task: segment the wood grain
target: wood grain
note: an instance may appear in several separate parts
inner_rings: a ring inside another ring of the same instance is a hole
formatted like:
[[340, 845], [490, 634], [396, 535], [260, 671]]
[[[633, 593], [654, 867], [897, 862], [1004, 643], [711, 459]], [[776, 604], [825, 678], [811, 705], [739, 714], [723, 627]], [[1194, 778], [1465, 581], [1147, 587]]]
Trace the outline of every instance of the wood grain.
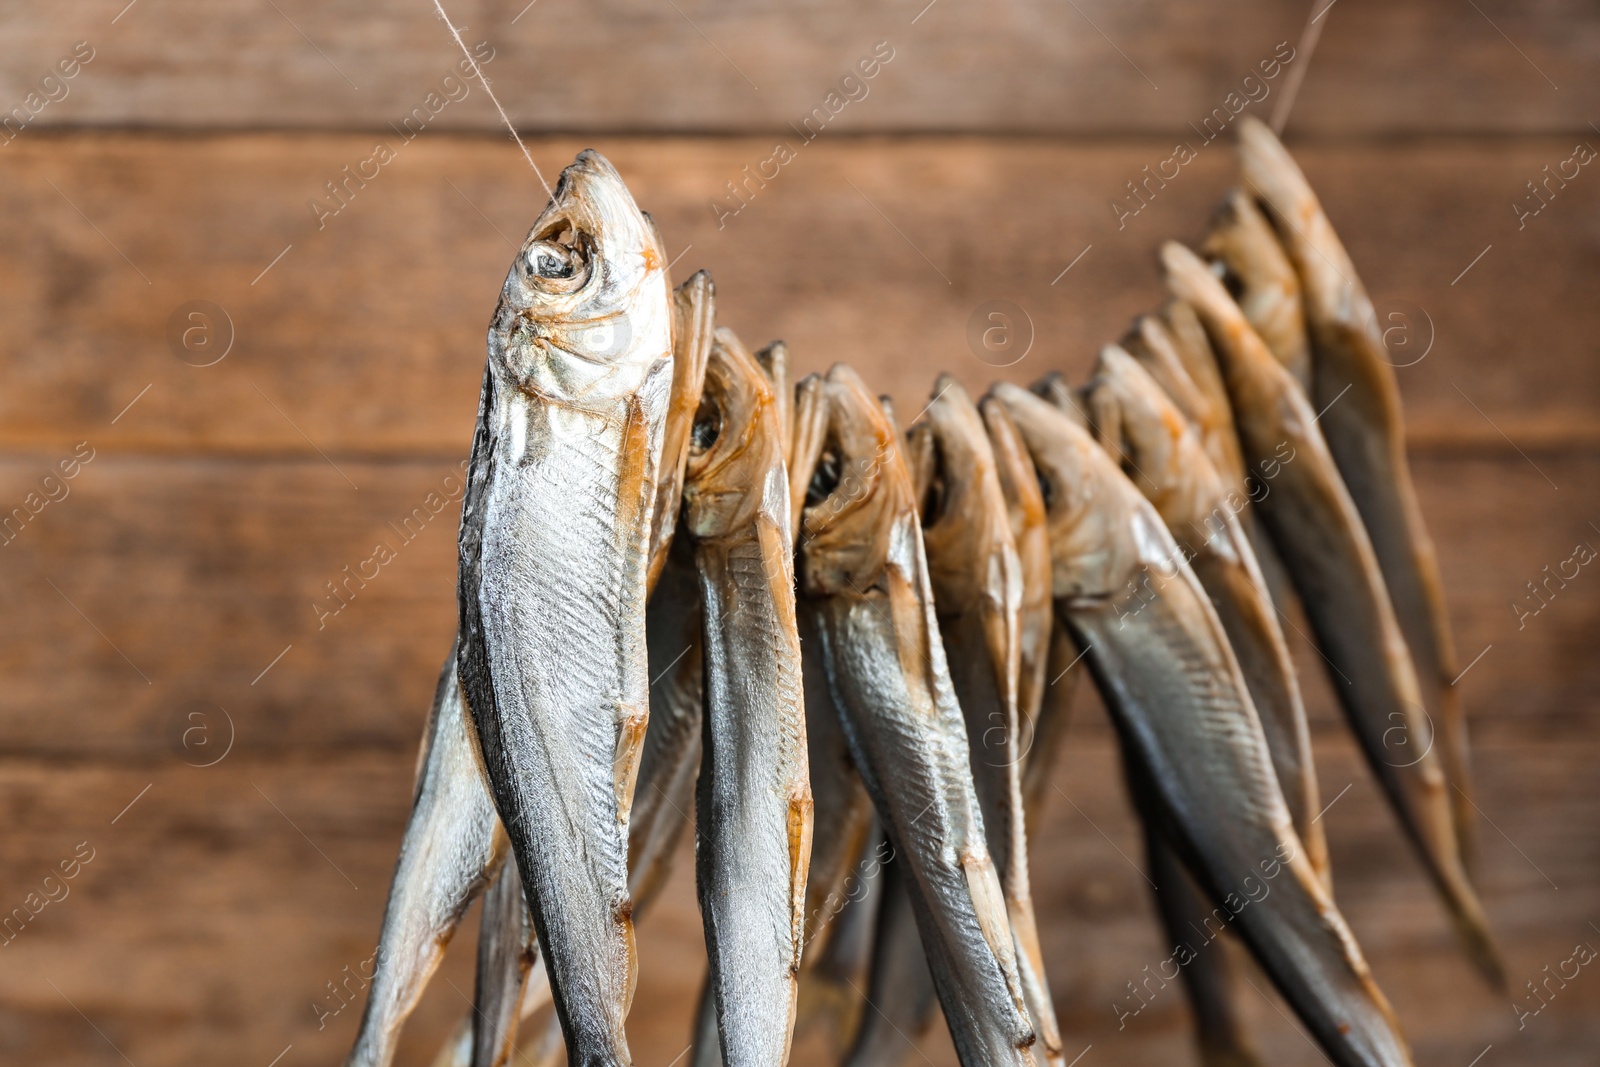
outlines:
[[[95, 856], [14, 938], [0, 932], [0, 1063], [310, 1066], [340, 1062], [355, 1029], [361, 995], [319, 1025], [342, 973], [370, 956], [406, 811], [425, 708], [453, 631], [458, 466], [467, 451], [493, 294], [544, 195], [478, 84], [445, 82], [461, 58], [426, 2], [65, 0], [0, 13], [0, 107], [38, 111], [0, 134], [0, 596], [0, 919], [84, 842]], [[1113, 205], [1282, 41], [1296, 42], [1311, 5], [1123, 2], [659, 4], [447, 0], [466, 40], [494, 48], [486, 71], [547, 179], [588, 145], [606, 152], [662, 226], [679, 277], [705, 266], [717, 279], [722, 319], [754, 344], [785, 336], [802, 373], [848, 359], [910, 415], [942, 369], [969, 386], [1087, 370], [1097, 346], [1162, 299], [1154, 257], [1162, 239], [1197, 240], [1234, 171], [1225, 136], [1120, 223]], [[1600, 580], [1586, 568], [1531, 615], [1527, 586], [1600, 534], [1600, 382], [1596, 177], [1580, 172], [1520, 229], [1512, 205], [1592, 132], [1586, 95], [1600, 15], [1582, 4], [1342, 0], [1332, 9], [1291, 124], [1291, 141], [1382, 310], [1404, 313], [1427, 357], [1399, 371], [1421, 504], [1438, 544], [1476, 746], [1482, 889], [1518, 995], [1583, 941], [1600, 946], [1600, 702]], [[1340, 901], [1422, 1065], [1589, 1067], [1600, 1039], [1600, 980], [1587, 969], [1526, 1024], [1475, 980], [1335, 708], [1315, 650], [1292, 639], [1307, 690]], [[1171, 986], [1120, 1029], [1114, 1004], [1166, 954], [1149, 905], [1138, 832], [1117, 778], [1114, 736], [1091, 693], [1080, 703], [1034, 848], [1034, 897], [1069, 1054], [1082, 1066], [1192, 1063], [1181, 993]], [[671, 887], [640, 928], [641, 980], [628, 1032], [640, 1067], [680, 1065], [705, 960], [687, 842]], [[474, 915], [408, 1028], [401, 1064], [423, 1066], [467, 1005]], [[1268, 1063], [1321, 1063], [1269, 989], [1245, 1007]], [[812, 142], [792, 129], [882, 40], [894, 55]], [[968, 340], [993, 300], [1032, 330], [1028, 354], [1009, 367]], [[175, 341], [202, 299], [226, 311], [232, 345], [219, 363]], [[48, 104], [30, 94], [79, 40], [95, 54]], [[396, 151], [375, 177], [327, 194], [382, 141]], [[937, 1023], [912, 1062], [954, 1067], [954, 1051]], [[812, 1034], [792, 1062], [833, 1062], [827, 1038]], [[794, 155], [772, 178], [750, 178], [783, 142]], [[393, 128], [431, 104], [424, 133], [411, 140]]]
[[[856, 132], [1178, 133], [1216, 107], [1283, 42], [1295, 46], [1314, 5], [1280, 0], [1195, 4], [1093, 0], [1065, 6], [1038, 0], [985, 4], [892, 0], [729, 5], [697, 0], [660, 4], [452, 0], [444, 5], [470, 45], [487, 42], [495, 55], [485, 68], [514, 122], [527, 131], [740, 132], [783, 129], [825, 102], [878, 42], [888, 42], [895, 58], [829, 125]], [[272, 4], [191, 1], [67, 0], [5, 13], [0, 42], [0, 102], [21, 106], [78, 40], [89, 42], [96, 55], [33, 119], [32, 128], [49, 125], [387, 129], [438, 92], [461, 58], [429, 3], [277, 0]], [[1294, 121], [1304, 133], [1381, 134], [1449, 131], [1578, 132], [1593, 118], [1582, 93], [1600, 37], [1600, 16], [1589, 6], [1554, 0], [1524, 4], [1487, 0], [1475, 6], [1436, 0], [1400, 5], [1344, 0], [1330, 12]], [[483, 93], [474, 91], [430, 118], [434, 128], [490, 130], [500, 121]]]
[[[20, 140], [0, 156], [0, 197], [15, 236], [0, 259], [1, 447], [57, 451], [83, 440], [117, 452], [445, 458], [465, 456], [476, 401], [485, 325], [512, 253], [545, 197], [515, 149], [491, 137], [419, 137], [319, 230], [307, 203], [342, 167], [371, 155], [370, 136], [271, 135], [206, 138], [94, 134]], [[587, 142], [608, 153], [661, 224], [679, 277], [706, 266], [718, 282], [720, 316], [753, 343], [785, 336], [803, 372], [848, 359], [913, 413], [941, 368], [978, 390], [998, 376], [1026, 381], [1054, 368], [1083, 375], [1098, 347], [1163, 298], [1154, 253], [1168, 237], [1196, 241], [1234, 172], [1232, 150], [1219, 140], [1119, 228], [1110, 203], [1143, 168], [1171, 154], [1163, 141], [1093, 144], [1005, 138], [820, 140], [805, 146], [733, 216], [711, 209], [727, 183], [772, 155], [771, 140], [601, 138], [536, 140], [530, 148], [551, 176]], [[1589, 223], [1600, 187], [1581, 175], [1520, 232], [1509, 203], [1525, 181], [1570, 150], [1562, 139], [1303, 146], [1297, 150], [1382, 310], [1408, 313], [1427, 358], [1398, 372], [1417, 446], [1493, 453], [1600, 445], [1600, 366], [1591, 358], [1600, 312], [1587, 287], [1600, 265], [1600, 231]], [[192, 300], [217, 302], [232, 321], [233, 348], [216, 366], [194, 367], [174, 357], [168, 322]], [[1006, 300], [1032, 325], [1032, 348], [1009, 368], [968, 339], [992, 300]]]

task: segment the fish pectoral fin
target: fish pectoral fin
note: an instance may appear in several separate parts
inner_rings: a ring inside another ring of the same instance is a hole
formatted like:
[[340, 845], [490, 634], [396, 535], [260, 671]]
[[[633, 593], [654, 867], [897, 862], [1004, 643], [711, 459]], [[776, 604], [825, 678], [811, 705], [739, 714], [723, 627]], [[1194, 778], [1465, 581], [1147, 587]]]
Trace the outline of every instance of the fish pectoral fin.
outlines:
[[1059, 1060], [1062, 1047], [1062, 1040], [1046, 984], [1043, 957], [1032, 908], [1023, 902], [1013, 901], [1009, 911], [1019, 975], [1030, 1004], [1029, 1015], [1046, 1059], [1052, 1062]]
[[614, 787], [617, 803], [617, 816], [620, 824], [626, 825], [629, 821], [639, 765], [648, 723], [648, 709], [625, 706], [619, 707], [618, 732], [613, 762]]
[[998, 962], [1019, 1014], [1026, 1019], [1031, 1019], [1017, 976], [1017, 960], [1005, 897], [997, 872], [987, 850], [968, 850], [961, 855], [960, 864], [965, 875], [975, 914], [985, 941]]
[[805, 930], [805, 907], [813, 833], [813, 800], [808, 789], [790, 797], [788, 809], [788, 840], [791, 875], [791, 904], [792, 908], [791, 935], [793, 951], [791, 970], [797, 976], [801, 967]]

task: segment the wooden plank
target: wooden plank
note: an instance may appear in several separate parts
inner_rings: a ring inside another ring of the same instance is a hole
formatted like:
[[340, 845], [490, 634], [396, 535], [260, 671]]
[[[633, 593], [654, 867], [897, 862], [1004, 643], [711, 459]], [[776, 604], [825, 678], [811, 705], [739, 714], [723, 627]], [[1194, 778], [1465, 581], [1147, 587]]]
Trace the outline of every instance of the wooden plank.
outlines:
[[[456, 0], [445, 5], [470, 45], [486, 44], [487, 70], [517, 125], [533, 131], [779, 131], [824, 104], [838, 111], [831, 128], [878, 132], [1178, 133], [1217, 107], [1276, 51], [1289, 56], [1314, 5], [1260, 0], [1235, 5], [1091, 0], [1066, 8], [1036, 0], [995, 7], [906, 0], [860, 4], [829, 0], [783, 5], [589, 3], [532, 5], [524, 0]], [[493, 129], [500, 121], [481, 91], [444, 81], [462, 58], [427, 3], [325, 4], [305, 0], [223, 4], [66, 0], [42, 9], [9, 12], [0, 43], [0, 102], [24, 109], [31, 126], [86, 125], [387, 129], [433, 98], [429, 125], [443, 129]], [[1591, 117], [1574, 86], [1584, 84], [1600, 31], [1594, 11], [1553, 0], [1520, 5], [1494, 0], [1472, 7], [1436, 0], [1397, 6], [1347, 0], [1331, 13], [1296, 118], [1297, 129], [1322, 133], [1413, 133], [1421, 131], [1582, 131]], [[94, 56], [70, 81], [40, 84], [81, 40]], [[840, 85], [881, 42], [894, 59], [870, 81]]]
[[[372, 154], [367, 135], [180, 137], [94, 134], [20, 140], [0, 156], [0, 193], [14, 236], [0, 255], [0, 362], [8, 387], [0, 398], [0, 447], [58, 453], [85, 439], [108, 451], [449, 458], [466, 455], [481, 370], [484, 328], [512, 252], [545, 197], [515, 149], [491, 137], [418, 138], [320, 228], [308, 204], [341, 169]], [[1133, 178], [1171, 153], [1165, 142], [1065, 143], [1026, 139], [824, 139], [805, 146], [763, 186], [753, 177], [738, 201], [725, 185], [774, 155], [772, 140], [598, 138], [589, 140], [610, 155], [661, 224], [679, 277], [703, 265], [718, 279], [722, 317], [753, 342], [786, 336], [803, 371], [848, 359], [914, 413], [939, 368], [979, 390], [996, 376], [1026, 381], [1052, 368], [1084, 374], [1097, 347], [1162, 298], [1154, 252], [1167, 237], [1196, 240], [1233, 173], [1232, 151], [1219, 140], [1120, 226], [1111, 204]], [[1525, 181], [1570, 152], [1564, 139], [1305, 145], [1298, 151], [1383, 311], [1404, 310], [1433, 341], [1424, 360], [1398, 372], [1418, 447], [1494, 453], [1600, 445], [1600, 370], [1590, 355], [1600, 313], [1584, 286], [1600, 267], [1600, 233], [1577, 223], [1600, 196], [1579, 178], [1519, 231], [1510, 205]], [[968, 340], [991, 300], [1010, 300], [1032, 324], [1033, 347], [1012, 367]], [[220, 304], [231, 322], [232, 347], [218, 364], [198, 368], [215, 350], [174, 348], [198, 299]], [[586, 142], [563, 138], [532, 142], [531, 151], [550, 176]]]

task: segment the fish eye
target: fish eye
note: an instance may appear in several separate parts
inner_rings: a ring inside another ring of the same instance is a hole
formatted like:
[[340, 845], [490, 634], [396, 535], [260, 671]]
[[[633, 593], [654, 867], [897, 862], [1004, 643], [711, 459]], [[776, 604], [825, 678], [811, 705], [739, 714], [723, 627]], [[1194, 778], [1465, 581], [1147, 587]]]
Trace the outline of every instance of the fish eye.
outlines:
[[841, 461], [838, 452], [830, 448], [819, 457], [807, 490], [806, 501], [807, 506], [816, 506], [828, 498], [839, 486], [841, 479]]
[[722, 427], [722, 411], [710, 398], [702, 398], [691, 431], [691, 444], [694, 451], [698, 453], [704, 452], [713, 446], [719, 437]]
[[920, 507], [922, 524], [925, 529], [936, 524], [942, 515], [947, 497], [947, 488], [942, 472], [937, 469], [931, 477]]
[[1036, 479], [1041, 495], [1043, 503], [1047, 511], [1049, 510], [1052, 505], [1054, 495], [1052, 486], [1048, 479], [1041, 472], [1036, 469], [1035, 474]]
[[1232, 270], [1227, 263], [1221, 260], [1217, 260], [1210, 264], [1212, 272], [1221, 282], [1225, 289], [1236, 302], [1242, 298], [1244, 291], [1243, 281], [1239, 274]]
[[577, 269], [571, 248], [557, 243], [542, 241], [531, 246], [524, 256], [522, 266], [526, 275], [531, 278], [564, 279], [572, 277]]

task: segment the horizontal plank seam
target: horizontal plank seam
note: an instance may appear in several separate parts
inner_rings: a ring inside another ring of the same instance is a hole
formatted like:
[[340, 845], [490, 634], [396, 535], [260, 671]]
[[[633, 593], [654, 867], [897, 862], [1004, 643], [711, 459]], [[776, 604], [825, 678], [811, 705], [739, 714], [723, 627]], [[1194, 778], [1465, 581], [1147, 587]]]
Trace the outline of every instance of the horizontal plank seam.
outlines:
[[[1187, 134], [1187, 127], [1157, 127], [1100, 131], [1060, 131], [996, 127], [829, 130], [828, 141], [893, 141], [984, 140], [1114, 147], [1163, 143]], [[1289, 132], [1285, 141], [1293, 147], [1324, 148], [1356, 146], [1413, 150], [1440, 147], [1527, 142], [1592, 135], [1590, 127], [1574, 125], [1525, 130], [1493, 130], [1383, 129], [1354, 133]], [[30, 128], [30, 140], [77, 140], [109, 135], [132, 135], [191, 140], [263, 136], [369, 137], [394, 133], [389, 127], [374, 125], [250, 125], [59, 124], [40, 123]], [[578, 128], [518, 128], [519, 137], [538, 140], [570, 140], [599, 137], [649, 141], [736, 140], [793, 135], [789, 127], [686, 128], [592, 127]], [[417, 139], [509, 143], [503, 125], [424, 130]]]

